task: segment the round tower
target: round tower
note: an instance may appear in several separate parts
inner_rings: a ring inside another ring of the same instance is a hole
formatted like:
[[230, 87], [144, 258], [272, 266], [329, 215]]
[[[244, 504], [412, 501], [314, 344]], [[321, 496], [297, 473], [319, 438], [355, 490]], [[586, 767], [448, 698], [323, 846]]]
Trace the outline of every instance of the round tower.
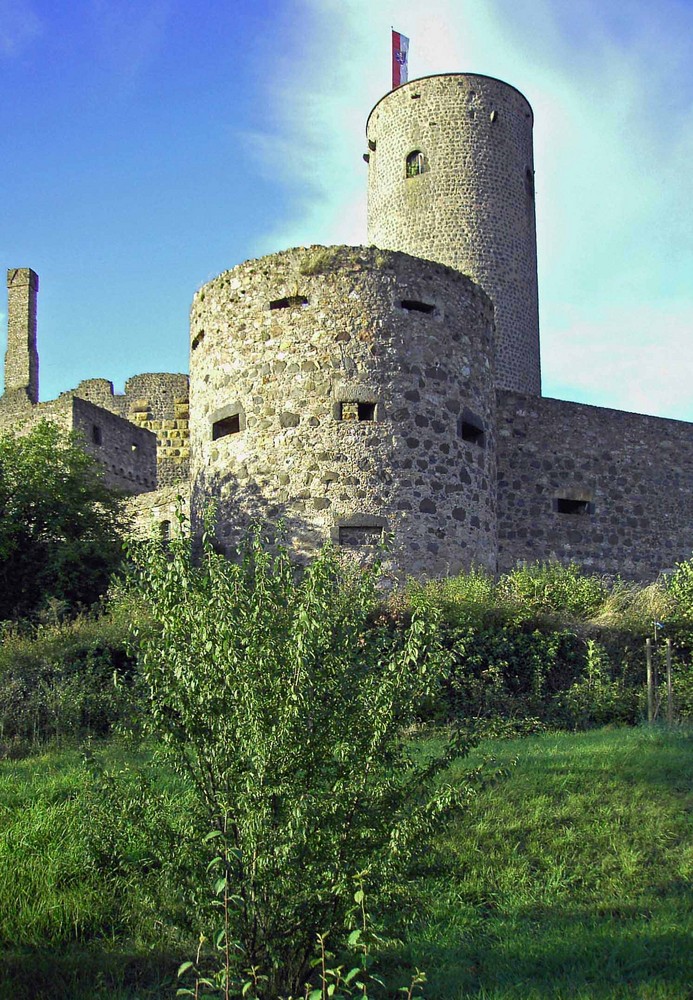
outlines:
[[494, 304], [496, 329], [496, 386], [537, 396], [541, 393], [540, 379], [536, 239], [532, 134], [533, 112], [522, 93], [500, 80], [476, 74], [447, 74], [416, 79], [387, 94], [374, 106], [367, 123], [368, 157], [368, 243], [443, 263], [472, 277], [487, 292]]
[[496, 551], [495, 470], [495, 392], [493, 374], [493, 311], [489, 298], [469, 278], [448, 267], [402, 254], [362, 247], [315, 247], [294, 249], [242, 264], [198, 290], [191, 311], [191, 453], [194, 527], [199, 526], [205, 506], [216, 499], [218, 540], [230, 550], [250, 521], [283, 522], [296, 554], [308, 556], [330, 538], [360, 559], [374, 553], [380, 539], [391, 538], [390, 567], [394, 573], [440, 575], [476, 564], [495, 570]]

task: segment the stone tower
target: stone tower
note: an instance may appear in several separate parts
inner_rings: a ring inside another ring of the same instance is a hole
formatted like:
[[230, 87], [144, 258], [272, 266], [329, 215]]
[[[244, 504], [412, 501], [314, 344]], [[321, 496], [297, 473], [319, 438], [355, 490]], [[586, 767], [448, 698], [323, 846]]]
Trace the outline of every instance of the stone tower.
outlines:
[[283, 521], [294, 551], [308, 556], [330, 537], [361, 559], [373, 554], [377, 542], [389, 536], [388, 566], [411, 575], [456, 573], [462, 566], [479, 565], [496, 570], [496, 397], [493, 368], [493, 307], [486, 293], [457, 270], [403, 254], [362, 247], [297, 248], [237, 266], [197, 291], [191, 311], [191, 469], [193, 484], [192, 524], [199, 530], [206, 503], [217, 498], [218, 540], [231, 549], [243, 528], [254, 520]]
[[385, 95], [373, 109], [367, 123], [369, 172], [368, 181], [368, 240], [371, 244], [446, 264], [474, 278], [494, 302], [496, 329], [496, 385], [502, 388], [540, 396], [537, 270], [532, 131], [534, 113], [522, 93], [498, 79], [472, 74], [451, 74], [419, 78]]
[[39, 361], [37, 347], [37, 309], [38, 275], [29, 268], [8, 269], [7, 275], [8, 297], [8, 343], [5, 359], [5, 393], [24, 392], [31, 403], [38, 403]]

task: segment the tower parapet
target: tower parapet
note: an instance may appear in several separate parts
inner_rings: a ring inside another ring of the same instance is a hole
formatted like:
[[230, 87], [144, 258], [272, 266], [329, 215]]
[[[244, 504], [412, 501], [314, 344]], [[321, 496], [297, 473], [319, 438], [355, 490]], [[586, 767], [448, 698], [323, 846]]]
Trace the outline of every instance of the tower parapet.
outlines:
[[476, 74], [449, 74], [416, 79], [387, 94], [372, 110], [367, 123], [369, 171], [368, 180], [368, 243], [446, 264], [472, 277], [493, 300], [496, 326], [496, 379], [498, 387], [535, 395], [541, 392], [539, 345], [536, 238], [532, 135], [533, 111], [521, 92], [499, 80]]

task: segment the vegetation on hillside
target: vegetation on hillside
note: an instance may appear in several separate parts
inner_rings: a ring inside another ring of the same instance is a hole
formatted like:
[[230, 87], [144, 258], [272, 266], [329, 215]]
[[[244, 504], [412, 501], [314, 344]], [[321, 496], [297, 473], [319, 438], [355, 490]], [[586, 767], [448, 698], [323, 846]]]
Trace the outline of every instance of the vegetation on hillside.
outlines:
[[92, 605], [106, 591], [110, 578], [122, 556], [122, 518], [119, 494], [105, 486], [101, 466], [79, 446], [79, 439], [62, 431], [54, 424], [41, 422], [25, 435], [5, 434], [0, 437], [0, 621], [35, 616], [39, 613], [59, 610], [63, 613]]

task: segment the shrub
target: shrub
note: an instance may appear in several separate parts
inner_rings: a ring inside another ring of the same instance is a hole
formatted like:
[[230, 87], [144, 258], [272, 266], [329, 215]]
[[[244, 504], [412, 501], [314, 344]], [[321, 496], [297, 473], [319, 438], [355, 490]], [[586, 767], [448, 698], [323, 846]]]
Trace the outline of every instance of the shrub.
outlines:
[[382, 894], [401, 883], [412, 853], [470, 794], [464, 781], [454, 787], [434, 780], [464, 748], [453, 735], [426, 755], [412, 755], [402, 732], [417, 721], [419, 704], [439, 681], [443, 669], [433, 616], [415, 609], [408, 625], [396, 630], [373, 625], [379, 605], [374, 572], [349, 569], [329, 546], [304, 571], [297, 570], [282, 547], [272, 551], [257, 532], [249, 539], [242, 561], [234, 565], [215, 552], [206, 540], [199, 565], [194, 565], [186, 541], [141, 549], [140, 584], [148, 595], [155, 628], [140, 640], [139, 664], [147, 695], [152, 731], [165, 747], [170, 764], [190, 780], [209, 829], [209, 850], [217, 855], [217, 888], [225, 922], [218, 939], [227, 976], [243, 967], [263, 972], [257, 995], [269, 998], [303, 991], [317, 934], [331, 934], [343, 929], [353, 905], [354, 880], [361, 875]]
[[91, 735], [103, 736], [130, 711], [132, 703], [133, 662], [127, 650], [134, 609], [132, 603], [114, 603], [109, 612], [79, 616], [74, 620], [34, 626], [6, 625], [2, 631], [0, 646], [0, 754], [19, 750], [27, 744]]
[[35, 615], [51, 599], [71, 609], [93, 604], [105, 592], [111, 575], [120, 563], [122, 518], [119, 495], [104, 485], [102, 470], [96, 461], [81, 448], [75, 436], [67, 435], [53, 424], [42, 422], [23, 437], [5, 434], [0, 439], [0, 620]]

